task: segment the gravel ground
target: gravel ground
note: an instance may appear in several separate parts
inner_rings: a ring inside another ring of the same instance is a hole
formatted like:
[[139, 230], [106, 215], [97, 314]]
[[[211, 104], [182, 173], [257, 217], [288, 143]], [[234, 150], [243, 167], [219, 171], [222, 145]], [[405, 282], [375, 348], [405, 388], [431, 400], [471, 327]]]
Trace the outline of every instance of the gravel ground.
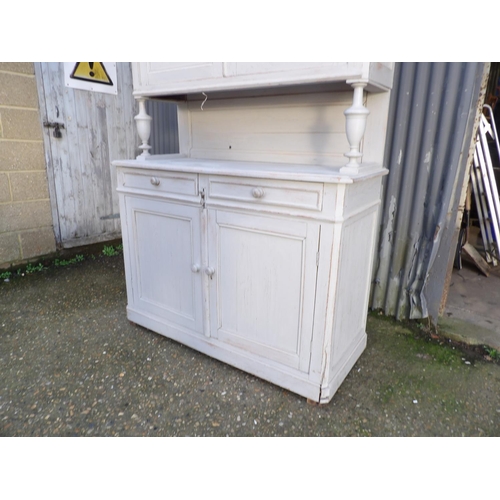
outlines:
[[368, 315], [368, 347], [330, 403], [322, 406], [308, 405], [305, 399], [217, 361], [129, 322], [126, 317], [126, 292], [122, 255], [111, 257], [100, 256], [68, 267], [54, 267], [0, 284], [0, 361], [3, 369], [0, 390], [0, 436], [500, 436], [500, 366], [475, 354], [422, 336], [415, 326], [373, 314]]

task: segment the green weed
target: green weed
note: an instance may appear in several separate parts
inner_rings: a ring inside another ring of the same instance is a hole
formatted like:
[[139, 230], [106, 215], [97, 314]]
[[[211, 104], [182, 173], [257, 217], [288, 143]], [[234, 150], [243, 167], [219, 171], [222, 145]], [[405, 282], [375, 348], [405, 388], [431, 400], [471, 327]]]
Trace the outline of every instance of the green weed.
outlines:
[[28, 264], [25, 270], [25, 273], [28, 274], [33, 274], [33, 273], [42, 271], [47, 268], [45, 268], [42, 263], [40, 263], [37, 265]]
[[[10, 271], [4, 271], [0, 272], [0, 281], [9, 280], [12, 276], [16, 275], [19, 277], [32, 274], [47, 269], [42, 263], [36, 265], [28, 263], [25, 269], [19, 268], [14, 273]], [[51, 263], [56, 267], [63, 267], [82, 262], [86, 259], [83, 254], [76, 254], [73, 258], [67, 259], [61, 259], [57, 258]], [[123, 251], [123, 245], [119, 243], [116, 247], [109, 245], [104, 245], [102, 252], [103, 256], [115, 256]], [[96, 260], [96, 255], [92, 254], [88, 256], [93, 260]]]
[[484, 349], [488, 355], [490, 357], [494, 360], [500, 360], [500, 352], [497, 350], [493, 348], [487, 347], [489, 346], [484, 346]]
[[102, 254], [109, 257], [112, 256], [118, 255], [119, 251], [112, 246], [110, 245], [108, 246], [106, 245], [103, 247]]
[[66, 266], [80, 262], [84, 261], [84, 256], [80, 254], [79, 254], [72, 258], [67, 260], [61, 259], [55, 259], [54, 264], [57, 267], [61, 267]]

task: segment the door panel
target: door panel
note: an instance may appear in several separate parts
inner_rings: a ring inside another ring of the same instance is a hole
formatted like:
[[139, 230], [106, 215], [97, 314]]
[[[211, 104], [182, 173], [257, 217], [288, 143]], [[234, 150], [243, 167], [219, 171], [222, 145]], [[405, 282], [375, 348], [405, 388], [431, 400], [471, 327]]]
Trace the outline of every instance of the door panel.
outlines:
[[186, 82], [216, 78], [221, 78], [223, 75], [223, 66], [221, 62], [148, 62], [144, 63], [134, 63], [137, 69], [137, 73], [140, 77], [135, 89], [157, 85], [178, 83], [182, 86], [186, 86]]
[[211, 234], [209, 252], [210, 265], [216, 269], [211, 284], [211, 316], [212, 332], [216, 331], [218, 339], [240, 348], [304, 371], [308, 370], [315, 292], [316, 268], [316, 254], [318, 246], [319, 228], [316, 224], [277, 218], [271, 218], [220, 211], [209, 211], [209, 222]]
[[129, 297], [130, 305], [140, 311], [144, 311], [203, 334], [201, 259], [201, 241], [200, 208], [178, 205], [162, 201], [150, 200], [125, 196], [128, 225], [127, 232], [129, 239], [128, 243], [132, 286], [132, 297]]

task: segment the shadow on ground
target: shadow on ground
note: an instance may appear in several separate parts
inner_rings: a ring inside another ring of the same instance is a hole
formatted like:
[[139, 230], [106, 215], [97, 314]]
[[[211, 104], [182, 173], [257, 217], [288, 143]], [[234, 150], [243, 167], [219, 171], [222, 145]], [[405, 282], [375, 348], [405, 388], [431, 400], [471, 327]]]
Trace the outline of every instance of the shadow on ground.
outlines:
[[479, 356], [423, 338], [414, 327], [374, 314], [368, 317], [368, 347], [330, 403], [323, 406], [310, 406], [305, 399], [196, 352], [177, 343], [128, 322], [125, 312], [126, 296], [122, 255], [89, 260], [64, 268], [52, 268], [26, 277], [18, 277], [0, 285], [0, 359], [2, 366], [2, 382], [0, 388], [0, 436], [465, 436], [500, 436], [500, 365], [486, 361]]

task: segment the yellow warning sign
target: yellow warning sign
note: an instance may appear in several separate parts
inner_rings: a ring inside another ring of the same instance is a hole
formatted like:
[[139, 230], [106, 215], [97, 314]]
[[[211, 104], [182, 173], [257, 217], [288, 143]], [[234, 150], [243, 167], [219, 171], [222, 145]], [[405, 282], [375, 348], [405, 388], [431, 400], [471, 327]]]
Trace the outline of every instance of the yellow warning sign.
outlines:
[[77, 62], [69, 78], [86, 81], [98, 83], [108, 85], [114, 85], [106, 70], [102, 62]]

